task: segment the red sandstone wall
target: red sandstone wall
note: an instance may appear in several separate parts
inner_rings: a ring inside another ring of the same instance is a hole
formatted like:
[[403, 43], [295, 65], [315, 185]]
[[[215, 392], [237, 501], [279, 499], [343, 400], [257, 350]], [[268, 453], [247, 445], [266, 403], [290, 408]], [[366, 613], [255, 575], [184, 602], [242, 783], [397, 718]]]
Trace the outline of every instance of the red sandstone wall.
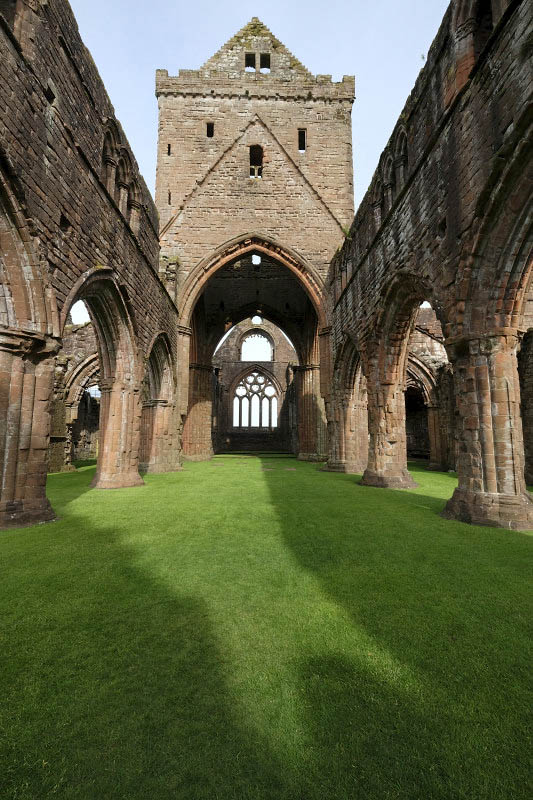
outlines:
[[138, 232], [134, 232], [101, 181], [104, 133], [108, 120], [114, 120], [114, 111], [91, 57], [81, 40], [70, 6], [63, 0], [50, 0], [46, 3], [19, 3], [19, 15], [12, 29], [0, 16], [0, 164], [30, 222], [45, 273], [49, 279], [60, 312], [74, 284], [87, 271], [104, 265], [112, 267], [125, 290], [136, 321], [140, 343], [146, 349], [156, 330], [165, 329], [173, 340], [175, 309], [158, 279], [158, 227], [157, 212], [142, 178], [123, 132], [117, 124], [121, 145], [132, 162], [132, 174], [139, 187], [141, 205]]

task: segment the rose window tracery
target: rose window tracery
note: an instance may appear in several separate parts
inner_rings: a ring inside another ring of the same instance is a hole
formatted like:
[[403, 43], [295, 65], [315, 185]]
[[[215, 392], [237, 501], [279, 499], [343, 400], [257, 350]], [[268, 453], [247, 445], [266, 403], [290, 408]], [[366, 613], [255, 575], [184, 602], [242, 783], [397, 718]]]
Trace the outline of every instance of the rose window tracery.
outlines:
[[245, 376], [236, 387], [233, 403], [233, 426], [245, 428], [249, 427], [272, 428], [277, 427], [278, 398], [275, 386], [267, 376], [257, 371], [254, 371]]

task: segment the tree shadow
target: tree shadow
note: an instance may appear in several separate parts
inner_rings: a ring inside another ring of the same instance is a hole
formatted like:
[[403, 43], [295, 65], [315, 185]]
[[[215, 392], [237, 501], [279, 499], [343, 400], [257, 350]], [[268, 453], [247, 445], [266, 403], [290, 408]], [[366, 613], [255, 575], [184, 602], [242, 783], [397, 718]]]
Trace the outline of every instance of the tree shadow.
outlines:
[[[442, 519], [438, 514], [445, 502], [441, 489], [456, 477], [419, 470], [420, 489], [409, 491], [378, 489], [357, 485], [358, 476], [319, 472], [310, 465], [296, 463], [299, 478], [292, 487], [279, 470], [264, 472], [286, 546], [303, 569], [317, 580], [326, 599], [348, 616], [356, 642], [357, 662], [342, 654], [324, 657], [324, 663], [302, 662], [302, 692], [307, 698], [309, 725], [314, 728], [315, 746], [323, 752], [329, 740], [344, 764], [344, 773], [355, 781], [346, 796], [410, 798], [516, 798], [529, 796], [526, 748], [529, 646], [531, 539], [527, 534], [471, 526]], [[363, 729], [354, 735], [349, 726], [356, 722], [335, 724], [354, 703], [363, 685], [374, 734], [369, 744]], [[361, 760], [368, 745], [383, 765], [381, 789]], [[434, 497], [428, 490], [431, 480], [439, 479], [441, 488]], [[312, 674], [323, 675], [323, 684], [313, 691]], [[379, 685], [374, 685], [377, 663], [382, 664]], [[414, 789], [413, 776], [418, 774], [423, 791]], [[405, 687], [396, 677], [405, 673]]]
[[241, 719], [225, 677], [225, 657], [218, 644], [206, 603], [196, 596], [176, 596], [136, 563], [138, 556], [122, 544], [117, 526], [89, 526], [86, 517], [71, 517], [68, 524], [59, 522], [45, 540], [36, 529], [27, 529], [26, 546], [13, 548], [9, 558], [10, 572], [4, 585], [2, 697], [3, 714], [0, 761], [3, 773], [1, 797], [24, 800], [55, 796], [63, 798], [180, 798], [190, 800], [253, 798], [273, 800], [294, 798], [289, 775], [259, 731]]
[[91, 482], [94, 476], [96, 469], [95, 462], [80, 464], [75, 471], [64, 473], [51, 473], [47, 474], [46, 494], [56, 514], [61, 517], [69, 504], [91, 489]]

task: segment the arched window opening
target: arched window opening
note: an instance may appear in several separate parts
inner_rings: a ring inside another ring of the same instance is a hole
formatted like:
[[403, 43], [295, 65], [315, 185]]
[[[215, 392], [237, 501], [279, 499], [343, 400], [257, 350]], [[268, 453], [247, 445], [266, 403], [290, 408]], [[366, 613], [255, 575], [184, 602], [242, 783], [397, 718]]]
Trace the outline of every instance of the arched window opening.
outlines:
[[233, 402], [233, 426], [237, 428], [248, 428], [252, 427], [267, 428], [276, 428], [278, 419], [278, 400], [276, 388], [270, 379], [259, 371], [254, 371], [242, 379], [236, 387]]
[[273, 361], [273, 349], [272, 344], [268, 337], [261, 333], [257, 332], [246, 336], [242, 342], [241, 351], [241, 361]]
[[79, 325], [84, 324], [90, 321], [90, 316], [88, 312], [86, 304], [81, 300], [77, 300], [72, 306], [69, 314], [72, 324]]
[[249, 147], [250, 159], [250, 178], [262, 178], [263, 168], [263, 148], [259, 145], [253, 145]]

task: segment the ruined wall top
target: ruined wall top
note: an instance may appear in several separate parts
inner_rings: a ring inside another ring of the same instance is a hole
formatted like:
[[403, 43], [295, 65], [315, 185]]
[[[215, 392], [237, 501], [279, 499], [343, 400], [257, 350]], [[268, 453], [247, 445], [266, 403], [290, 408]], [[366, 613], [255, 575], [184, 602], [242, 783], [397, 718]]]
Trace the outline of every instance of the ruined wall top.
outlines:
[[312, 75], [272, 33], [258, 18], [254, 17], [198, 70], [181, 69], [177, 76], [169, 76], [168, 70], [156, 70], [156, 95], [169, 94], [246, 96], [318, 99], [330, 99], [352, 103], [355, 95], [355, 80], [353, 76], [344, 76], [342, 82], [333, 82], [331, 75]]

